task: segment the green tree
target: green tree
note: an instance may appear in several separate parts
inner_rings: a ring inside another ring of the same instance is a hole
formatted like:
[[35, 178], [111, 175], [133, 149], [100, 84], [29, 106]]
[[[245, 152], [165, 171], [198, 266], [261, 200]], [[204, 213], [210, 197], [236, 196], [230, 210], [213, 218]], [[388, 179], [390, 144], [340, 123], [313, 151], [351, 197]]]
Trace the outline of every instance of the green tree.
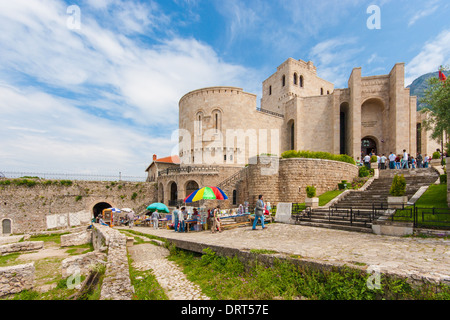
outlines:
[[[423, 124], [426, 130], [431, 132], [431, 137], [435, 140], [441, 141], [445, 134], [449, 134], [450, 130], [450, 80], [442, 81], [439, 78], [433, 77], [428, 80], [428, 89], [425, 90], [425, 96], [420, 101], [428, 106], [421, 111], [427, 115], [427, 117]], [[440, 71], [450, 71], [448, 66], [444, 68], [442, 66]]]

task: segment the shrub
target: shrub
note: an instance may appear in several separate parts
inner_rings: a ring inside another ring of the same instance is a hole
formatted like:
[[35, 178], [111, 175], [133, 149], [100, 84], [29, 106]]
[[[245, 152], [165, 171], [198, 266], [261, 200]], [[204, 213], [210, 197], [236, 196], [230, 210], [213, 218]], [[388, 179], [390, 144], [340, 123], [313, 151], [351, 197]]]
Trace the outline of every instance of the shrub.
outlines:
[[432, 159], [437, 160], [435, 159], [440, 159], [441, 157], [441, 156], [440, 152], [437, 151], [433, 153], [432, 158]]
[[395, 197], [405, 196], [406, 186], [406, 181], [403, 175], [399, 176], [400, 175], [395, 175], [390, 191], [390, 194]]
[[346, 180], [342, 180], [344, 181], [341, 181], [341, 183], [338, 183], [338, 186], [339, 190], [343, 190], [348, 189], [348, 182]]
[[307, 186], [306, 189], [307, 196], [308, 198], [312, 198], [316, 197], [316, 188], [313, 186]]
[[11, 183], [11, 181], [9, 180], [0, 180], [0, 185], [10, 185]]
[[75, 201], [77, 201], [77, 202], [81, 200], [82, 198], [82, 196], [78, 195], [77, 197], [76, 195]]
[[366, 168], [368, 167], [363, 166], [359, 168], [359, 177], [364, 178], [364, 177], [368, 177], [370, 173], [370, 171]]
[[13, 182], [15, 185], [20, 186], [34, 187], [37, 183], [35, 180], [23, 179], [14, 179]]
[[376, 163], [378, 160], [377, 156], [374, 155], [372, 156], [370, 161], [373, 163]]
[[304, 158], [321, 159], [337, 161], [344, 162], [352, 164], [356, 164], [355, 160], [351, 157], [347, 155], [336, 155], [326, 152], [319, 152], [303, 151], [299, 151], [291, 150], [283, 153], [282, 156], [283, 159], [294, 158]]
[[60, 183], [61, 185], [66, 186], [72, 186], [73, 182], [70, 180], [61, 180]]
[[131, 197], [132, 200], [135, 200], [137, 198], [138, 194], [135, 192], [134, 192]]
[[440, 184], [447, 184], [447, 174], [443, 174], [445, 175], [441, 175], [440, 178]]

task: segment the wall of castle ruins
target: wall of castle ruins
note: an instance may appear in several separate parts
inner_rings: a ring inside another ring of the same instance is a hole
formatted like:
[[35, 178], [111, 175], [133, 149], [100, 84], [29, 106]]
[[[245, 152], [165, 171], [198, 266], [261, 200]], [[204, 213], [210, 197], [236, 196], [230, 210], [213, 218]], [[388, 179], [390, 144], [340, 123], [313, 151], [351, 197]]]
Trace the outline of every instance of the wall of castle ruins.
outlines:
[[125, 182], [112, 182], [74, 181], [71, 186], [63, 186], [59, 184], [47, 185], [42, 181], [32, 187], [12, 185], [0, 185], [0, 234], [3, 234], [3, 225], [10, 224], [11, 233], [19, 234], [24, 233], [37, 232], [52, 229], [64, 228], [88, 224], [93, 219], [93, 209], [96, 204], [104, 202], [114, 207], [136, 209], [149, 204], [156, 198], [156, 189], [154, 183]]

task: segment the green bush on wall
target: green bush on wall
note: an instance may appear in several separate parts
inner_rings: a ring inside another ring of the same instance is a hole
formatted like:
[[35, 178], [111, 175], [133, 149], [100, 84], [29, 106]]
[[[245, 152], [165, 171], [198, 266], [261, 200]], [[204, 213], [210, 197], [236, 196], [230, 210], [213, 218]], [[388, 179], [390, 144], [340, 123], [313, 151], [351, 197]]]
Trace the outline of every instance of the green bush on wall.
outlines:
[[336, 155], [326, 152], [299, 151], [291, 150], [292, 151], [287, 151], [283, 153], [281, 157], [284, 159], [293, 158], [302, 158], [321, 159], [337, 161], [344, 162], [352, 164], [356, 164], [355, 160], [351, 157], [347, 155]]
[[432, 158], [432, 159], [437, 160], [435, 159], [440, 159], [441, 157], [441, 156], [440, 152], [437, 151], [433, 153]]
[[390, 191], [390, 194], [395, 197], [400, 197], [405, 195], [406, 189], [406, 180], [403, 175], [399, 176], [400, 175], [395, 175]]
[[445, 175], [440, 175], [440, 184], [447, 184], [447, 174], [443, 174]]

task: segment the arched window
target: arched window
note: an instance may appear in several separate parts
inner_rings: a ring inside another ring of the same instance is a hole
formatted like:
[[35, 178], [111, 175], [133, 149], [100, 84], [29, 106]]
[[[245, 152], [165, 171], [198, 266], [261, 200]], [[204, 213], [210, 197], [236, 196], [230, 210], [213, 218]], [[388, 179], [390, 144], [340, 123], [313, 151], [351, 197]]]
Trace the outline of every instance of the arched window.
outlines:
[[300, 87], [302, 87], [303, 89], [304, 85], [304, 79], [302, 75], [301, 75], [299, 79], [299, 83]]
[[286, 77], [284, 74], [282, 77], [282, 86], [285, 87], [286, 83]]
[[212, 114], [214, 130], [219, 131], [221, 130], [221, 120], [222, 122], [221, 111], [219, 110], [214, 110]]
[[320, 93], [321, 91], [321, 95], [325, 94], [324, 93], [324, 89], [322, 87]]
[[202, 134], [202, 128], [203, 114], [202, 112], [198, 112], [196, 116], [196, 122], [197, 120], [196, 126], [197, 126], [199, 127], [195, 129], [197, 129], [197, 133], [200, 135]]
[[298, 77], [297, 73], [294, 73], [293, 79], [294, 85], [297, 85], [298, 81]]

